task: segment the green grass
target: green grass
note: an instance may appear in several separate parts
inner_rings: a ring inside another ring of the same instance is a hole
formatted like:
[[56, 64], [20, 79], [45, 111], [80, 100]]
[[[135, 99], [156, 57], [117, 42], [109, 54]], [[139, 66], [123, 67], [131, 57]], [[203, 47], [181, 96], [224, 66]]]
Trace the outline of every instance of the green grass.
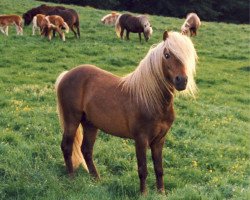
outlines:
[[[61, 133], [57, 117], [54, 84], [56, 78], [61, 71], [72, 68], [83, 63], [91, 63], [118, 75], [123, 75], [132, 71], [146, 54], [151, 45], [160, 41], [164, 30], [179, 30], [183, 19], [154, 16], [150, 16], [154, 31], [153, 36], [148, 43], [144, 42], [140, 45], [137, 34], [131, 34], [131, 41], [121, 41], [116, 36], [113, 27], [103, 26], [100, 22], [101, 17], [109, 12], [86, 7], [68, 6], [77, 10], [80, 14], [81, 28], [81, 39], [76, 40], [71, 32], [66, 37], [66, 42], [62, 42], [58, 37], [50, 42], [38, 36], [31, 36], [31, 26], [24, 28], [24, 36], [16, 36], [14, 27], [10, 28], [9, 38], [0, 33], [0, 192], [0, 199], [129, 199], [166, 199], [166, 196], [158, 195], [155, 189], [155, 178], [150, 153], [148, 151], [148, 161], [149, 175], [147, 180], [149, 193], [147, 197], [139, 197], [139, 182], [133, 141], [117, 138], [100, 132], [99, 136], [95, 145], [94, 156], [96, 164], [101, 176], [101, 181], [96, 182], [82, 169], [78, 170], [74, 178], [70, 180], [66, 174], [62, 154], [60, 149]], [[199, 56], [199, 60], [196, 79], [199, 88], [199, 92], [195, 100], [178, 96], [175, 100], [176, 120], [168, 135], [163, 156], [167, 199], [236, 199], [250, 199], [249, 180], [250, 168], [249, 163], [250, 143], [249, 138], [250, 122], [250, 89], [249, 36], [250, 26], [220, 23], [213, 23], [203, 22], [197, 37], [192, 38]], [[0, 0], [0, 14], [14, 13], [20, 15], [29, 9], [42, 3], [29, 0], [22, 0], [16, 1]]]

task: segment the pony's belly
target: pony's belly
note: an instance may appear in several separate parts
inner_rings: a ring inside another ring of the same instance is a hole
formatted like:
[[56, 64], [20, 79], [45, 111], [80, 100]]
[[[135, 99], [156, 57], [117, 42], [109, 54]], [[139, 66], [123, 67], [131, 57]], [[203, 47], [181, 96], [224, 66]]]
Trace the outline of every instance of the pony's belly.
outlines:
[[109, 121], [96, 122], [94, 120], [93, 124], [99, 129], [103, 131], [108, 134], [113, 135], [118, 137], [127, 138], [133, 139], [133, 137], [131, 133], [128, 130], [125, 124], [121, 121], [118, 122], [113, 120], [107, 120]]

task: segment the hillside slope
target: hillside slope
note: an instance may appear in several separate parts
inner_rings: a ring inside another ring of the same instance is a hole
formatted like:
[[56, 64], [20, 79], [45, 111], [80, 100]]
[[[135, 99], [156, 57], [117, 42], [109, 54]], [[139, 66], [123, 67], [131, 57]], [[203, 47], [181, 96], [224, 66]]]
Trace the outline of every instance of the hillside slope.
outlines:
[[[80, 16], [81, 26], [81, 38], [76, 40], [71, 32], [66, 37], [66, 42], [62, 42], [58, 37], [50, 42], [39, 36], [32, 36], [31, 26], [24, 27], [24, 36], [16, 36], [14, 27], [10, 28], [9, 38], [0, 33], [0, 178], [0, 199], [129, 199], [143, 199], [139, 195], [139, 189], [135, 153], [133, 141], [117, 138], [100, 132], [95, 147], [94, 156], [96, 165], [101, 175], [101, 181], [97, 182], [93, 181], [86, 172], [80, 169], [72, 180], [67, 177], [60, 148], [61, 132], [57, 118], [54, 85], [56, 78], [60, 72], [84, 63], [91, 63], [118, 75], [123, 75], [133, 71], [152, 45], [161, 41], [164, 29], [179, 31], [184, 20], [157, 16], [149, 16], [154, 30], [153, 36], [148, 43], [144, 42], [140, 45], [137, 34], [131, 34], [131, 41], [120, 41], [116, 36], [113, 27], [101, 25], [100, 20], [108, 11], [98, 10], [88, 7], [67, 6], [77, 10]], [[250, 82], [249, 49], [249, 39], [250, 26], [219, 23], [209, 23], [203, 22], [197, 37], [192, 38], [199, 56], [199, 60], [196, 78], [199, 90], [196, 100], [177, 96], [175, 102], [176, 120], [168, 135], [163, 154], [165, 178], [165, 186], [169, 199], [250, 199], [249, 184], [249, 163], [250, 144], [249, 137], [250, 125], [249, 120]], [[31, 8], [44, 3], [30, 0], [21, 0], [17, 1], [0, 0], [0, 14], [22, 14]], [[155, 178], [150, 153], [148, 152], [148, 167], [149, 171], [148, 182], [149, 195], [144, 199], [166, 199], [155, 191]]]

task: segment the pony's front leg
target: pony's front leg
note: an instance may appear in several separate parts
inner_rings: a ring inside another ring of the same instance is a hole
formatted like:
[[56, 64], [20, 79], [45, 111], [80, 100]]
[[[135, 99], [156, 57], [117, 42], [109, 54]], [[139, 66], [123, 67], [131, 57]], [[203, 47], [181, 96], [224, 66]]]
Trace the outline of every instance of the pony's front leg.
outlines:
[[141, 33], [140, 32], [138, 33], [140, 42], [141, 44]]
[[32, 34], [34, 37], [35, 33], [36, 28], [34, 24], [32, 27]]
[[60, 37], [64, 42], [65, 40], [65, 36], [63, 31], [58, 27], [56, 27], [56, 30], [55, 30], [53, 30], [53, 35], [54, 33], [54, 31], [56, 31], [57, 31]]
[[146, 185], [146, 179], [148, 174], [147, 169], [146, 157], [147, 141], [142, 137], [141, 137], [135, 140], [136, 151], [136, 153], [138, 168], [138, 173], [140, 181], [140, 191], [142, 195], [146, 195], [147, 194]]
[[160, 193], [165, 193], [164, 187], [163, 174], [162, 156], [162, 151], [165, 139], [165, 137], [164, 137], [158, 142], [156, 142], [150, 145], [151, 149], [152, 158], [154, 166], [155, 173], [156, 177], [156, 181], [157, 189]]
[[4, 29], [4, 27], [0, 27], [0, 31], [4, 34], [5, 34]]

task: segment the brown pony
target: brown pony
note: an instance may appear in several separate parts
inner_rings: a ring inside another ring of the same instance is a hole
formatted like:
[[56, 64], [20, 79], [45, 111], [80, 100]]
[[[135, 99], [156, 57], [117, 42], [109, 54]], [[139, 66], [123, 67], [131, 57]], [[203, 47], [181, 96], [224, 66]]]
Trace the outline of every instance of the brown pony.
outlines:
[[65, 29], [65, 32], [68, 33], [69, 29], [69, 28], [66, 22], [64, 22], [63, 18], [59, 16], [55, 15], [47, 16], [41, 14], [37, 14], [33, 19], [33, 32], [37, 26], [40, 30], [40, 34], [43, 36], [48, 37], [49, 40], [51, 40], [52, 36], [52, 32], [58, 32], [59, 35], [62, 40], [65, 41], [65, 35], [63, 31], [61, 30]]
[[0, 15], [0, 28], [1, 32], [7, 36], [8, 36], [8, 27], [11, 25], [15, 25], [16, 29], [17, 36], [18, 34], [23, 35], [22, 20], [22, 18], [20, 16], [16, 15]]
[[101, 20], [102, 23], [106, 25], [115, 25], [117, 19], [120, 15], [120, 13], [114, 12], [110, 13], [112, 14], [108, 14], [104, 16]]
[[201, 25], [200, 19], [196, 13], [189, 13], [187, 16], [185, 21], [181, 28], [181, 33], [185, 35], [191, 34], [189, 35], [191, 36], [195, 36], [197, 35], [197, 31]]
[[[71, 31], [74, 33], [75, 37], [81, 38], [80, 37], [80, 30], [79, 17], [77, 13], [74, 9], [67, 9], [63, 10], [59, 9], [55, 9], [47, 13], [47, 15], [56, 15], [61, 16], [68, 25]], [[76, 28], [76, 32], [75, 30], [74, 28]]]
[[121, 14], [116, 21], [115, 28], [116, 33], [118, 37], [123, 38], [123, 34], [125, 29], [126, 31], [126, 39], [129, 40], [129, 32], [138, 33], [140, 41], [141, 43], [141, 33], [145, 34], [144, 35], [145, 40], [148, 41], [153, 32], [153, 30], [147, 17], [147, 16], [142, 15], [136, 16], [134, 16], [130, 14]]
[[[100, 178], [93, 161], [93, 148], [96, 138], [98, 128], [109, 134], [124, 138], [129, 138], [135, 140], [135, 145], [138, 168], [138, 173], [140, 180], [140, 189], [141, 193], [146, 194], [146, 180], [147, 174], [146, 153], [147, 147], [151, 148], [152, 156], [156, 178], [157, 191], [164, 192], [162, 157], [162, 151], [164, 144], [166, 134], [170, 128], [174, 120], [174, 112], [173, 103], [175, 90], [188, 92], [194, 94], [196, 87], [194, 80], [195, 67], [197, 56], [193, 44], [189, 38], [176, 32], [164, 32], [163, 37], [163, 41], [151, 48], [134, 72], [124, 77], [118, 77], [108, 72], [91, 65], [81, 65], [67, 72], [63, 72], [56, 80], [57, 103], [61, 125], [63, 129], [63, 137], [61, 146], [68, 173], [72, 174], [74, 169], [81, 164], [96, 178]], [[83, 128], [84, 138], [82, 135], [82, 127]]]
[[69, 27], [62, 17], [57, 15], [48, 15], [50, 16], [46, 16], [46, 18], [50, 23], [54, 25], [54, 26], [47, 27], [46, 26], [49, 36], [51, 32], [54, 31], [58, 32], [58, 35], [59, 33], [61, 39], [64, 41], [65, 41], [65, 35], [63, 31], [61, 30], [65, 30], [66, 34], [67, 33], [69, 32]]
[[36, 30], [40, 31], [39, 32], [40, 35], [41, 33], [43, 28], [46, 24], [47, 23], [49, 22], [45, 21], [44, 21], [46, 16], [42, 14], [37, 14], [37, 15], [33, 17], [32, 24], [32, 35], [35, 35]]
[[27, 12], [23, 14], [24, 23], [25, 25], [29, 25], [32, 21], [34, 16], [36, 16], [38, 14], [42, 14], [47, 15], [47, 13], [54, 10], [55, 9], [60, 9], [62, 10], [67, 9], [65, 7], [61, 6], [48, 6], [45, 4], [43, 4], [39, 6], [31, 9], [27, 11]]

